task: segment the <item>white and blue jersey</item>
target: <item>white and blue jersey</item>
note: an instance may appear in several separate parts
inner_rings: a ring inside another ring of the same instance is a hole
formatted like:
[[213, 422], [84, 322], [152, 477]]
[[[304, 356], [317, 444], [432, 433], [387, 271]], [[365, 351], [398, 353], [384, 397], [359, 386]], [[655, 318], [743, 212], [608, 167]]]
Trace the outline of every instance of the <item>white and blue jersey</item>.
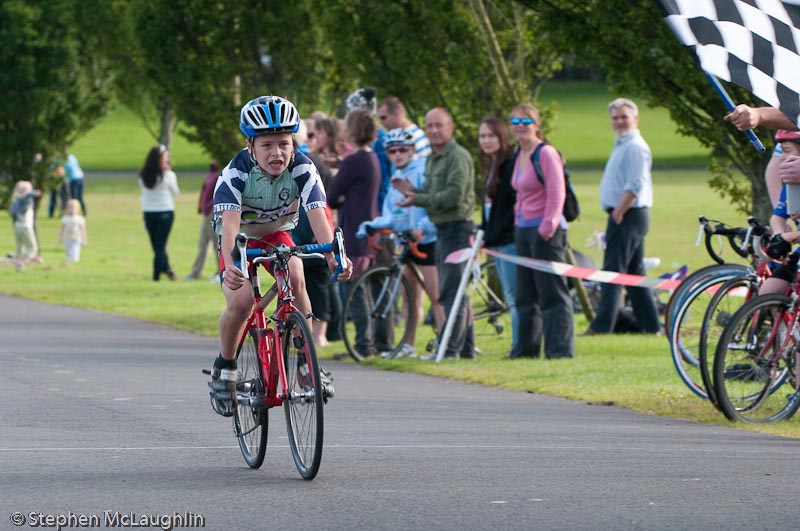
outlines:
[[[293, 229], [297, 223], [300, 204], [307, 211], [316, 208], [324, 208], [326, 204], [326, 197], [319, 173], [313, 163], [300, 151], [296, 152], [293, 159], [281, 175], [275, 177], [261, 170], [251, 159], [249, 151], [245, 148], [237, 154], [223, 170], [215, 185], [213, 213], [220, 219], [223, 211], [234, 211], [241, 212], [241, 231], [250, 237], [263, 237], [279, 231]], [[217, 231], [221, 234], [221, 223], [217, 223]]]
[[[412, 230], [420, 230], [422, 235], [419, 243], [426, 244], [435, 242], [437, 238], [435, 225], [431, 222], [425, 209], [419, 206], [401, 207], [396, 204], [405, 200], [405, 196], [394, 187], [390, 187], [385, 197], [381, 215], [370, 222], [371, 226], [377, 229], [390, 228], [397, 232]], [[393, 178], [405, 179], [412, 183], [415, 189], [421, 189], [425, 179], [424, 171], [426, 159], [422, 158], [411, 160], [405, 168], [396, 170]]]

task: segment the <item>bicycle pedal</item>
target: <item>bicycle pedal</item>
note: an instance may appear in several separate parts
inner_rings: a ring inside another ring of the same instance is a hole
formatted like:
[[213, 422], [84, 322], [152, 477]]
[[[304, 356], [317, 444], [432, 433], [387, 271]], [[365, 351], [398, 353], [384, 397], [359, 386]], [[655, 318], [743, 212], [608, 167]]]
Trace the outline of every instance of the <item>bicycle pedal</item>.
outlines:
[[211, 370], [207, 369], [202, 369], [202, 373], [206, 375], [210, 375], [212, 374]]

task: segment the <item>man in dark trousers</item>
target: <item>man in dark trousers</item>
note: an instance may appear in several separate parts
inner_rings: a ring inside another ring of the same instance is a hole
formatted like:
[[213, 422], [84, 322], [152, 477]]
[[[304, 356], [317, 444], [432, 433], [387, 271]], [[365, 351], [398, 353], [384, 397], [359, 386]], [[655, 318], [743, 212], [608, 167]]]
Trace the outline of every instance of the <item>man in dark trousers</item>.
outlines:
[[453, 137], [454, 125], [452, 116], [445, 108], [435, 108], [426, 113], [425, 128], [433, 152], [426, 160], [425, 173], [426, 179], [421, 189], [415, 189], [409, 181], [397, 179], [392, 180], [392, 185], [406, 196], [407, 200], [399, 206], [416, 205], [425, 208], [431, 221], [436, 225], [437, 239], [435, 251], [439, 286], [439, 300], [448, 316], [456, 310], [457, 316], [445, 354], [446, 358], [474, 358], [475, 352], [474, 334], [468, 297], [464, 296], [458, 308], [454, 310], [453, 305], [465, 264], [448, 264], [444, 262], [451, 252], [468, 247], [473, 228], [472, 216], [475, 204], [473, 161], [468, 151], [457, 143]]
[[[651, 170], [652, 158], [650, 149], [638, 130], [638, 107], [630, 99], [618, 98], [610, 103], [608, 108], [612, 127], [616, 137], [614, 147], [606, 165], [600, 186], [600, 200], [602, 208], [608, 213], [606, 233], [606, 245], [603, 270], [644, 276], [644, 240], [649, 228], [650, 221], [649, 210], [653, 201]], [[622, 286], [607, 283], [602, 286], [600, 303], [595, 317], [590, 326], [582, 335], [587, 336], [613, 332], [619, 314]], [[658, 314], [651, 289], [638, 287], [626, 287], [639, 328], [644, 333], [658, 333], [660, 329]]]

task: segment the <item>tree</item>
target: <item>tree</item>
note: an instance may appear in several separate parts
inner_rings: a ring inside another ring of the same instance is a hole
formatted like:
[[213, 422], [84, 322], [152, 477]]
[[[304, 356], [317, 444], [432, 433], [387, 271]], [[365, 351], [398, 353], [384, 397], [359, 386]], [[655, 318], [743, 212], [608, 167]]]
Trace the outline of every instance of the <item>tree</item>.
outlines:
[[186, 127], [179, 128], [179, 133], [202, 145], [213, 158], [228, 160], [242, 145], [242, 138], [237, 126], [239, 110], [244, 102], [263, 94], [281, 95], [292, 99], [301, 95], [318, 102], [320, 71], [313, 30], [309, 29], [303, 2], [294, 5], [278, 4], [264, 0], [244, 0], [233, 3], [214, 0], [137, 0], [132, 6], [131, 12], [136, 40], [142, 51], [143, 72], [151, 95], [156, 102], [171, 104], [176, 115]]
[[[666, 107], [681, 134], [694, 137], [712, 149], [711, 171], [714, 175], [710, 185], [729, 197], [741, 212], [750, 212], [764, 220], [769, 219], [771, 208], [763, 177], [770, 156], [758, 153], [749, 143], [744, 135], [721, 119], [727, 112], [719, 97], [712, 89], [691, 52], [677, 40], [663, 19], [664, 15], [657, 3], [650, 0], [587, 0], [579, 3], [566, 0], [518, 0], [536, 12], [550, 29], [551, 42], [564, 53], [573, 53], [580, 59], [597, 62], [604, 69], [609, 86], [618, 93], [646, 99], [650, 104]], [[731, 85], [728, 90], [735, 102], [759, 105], [753, 96]], [[773, 147], [772, 133], [760, 127], [756, 132], [768, 147]], [[747, 177], [746, 183], [734, 177], [729, 168], [730, 164]]]
[[48, 189], [54, 184], [46, 179], [59, 151], [71, 145], [80, 135], [93, 127], [105, 114], [110, 103], [111, 73], [109, 65], [95, 54], [98, 44], [93, 34], [84, 30], [96, 4], [85, 0], [4, 0], [0, 5], [0, 68], [4, 74], [0, 78], [0, 148], [0, 170], [6, 173], [0, 192], [0, 204], [5, 204], [15, 181], [22, 179], [33, 180], [36, 187]]
[[[395, 2], [374, 2], [367, 0], [343, 0], [318, 6], [310, 15], [313, 26], [320, 28], [331, 54], [326, 62], [328, 79], [341, 100], [357, 86], [376, 86], [380, 95], [396, 95], [402, 98], [414, 120], [420, 121], [425, 111], [434, 106], [444, 106], [451, 110], [460, 126], [458, 134], [468, 134], [471, 145], [476, 123], [486, 114], [504, 115], [518, 102], [535, 100], [542, 83], [560, 67], [560, 57], [541, 36], [547, 33], [537, 13], [523, 9], [509, 0], [483, 0], [430, 2], [423, 0], [407, 0]], [[342, 38], [342, 28], [347, 28], [347, 39]]]

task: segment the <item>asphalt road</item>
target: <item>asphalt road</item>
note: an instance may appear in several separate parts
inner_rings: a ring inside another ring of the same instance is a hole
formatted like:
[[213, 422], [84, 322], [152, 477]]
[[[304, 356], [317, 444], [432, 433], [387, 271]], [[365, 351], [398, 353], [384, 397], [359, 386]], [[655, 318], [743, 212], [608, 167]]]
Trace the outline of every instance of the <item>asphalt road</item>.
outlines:
[[[216, 349], [214, 340], [141, 321], [0, 296], [0, 361], [2, 368], [0, 431], [0, 529], [26, 529], [62, 514], [65, 523], [105, 526], [148, 515], [182, 515], [186, 521], [214, 530], [249, 529], [379, 530], [686, 529], [754, 530], [794, 528], [800, 514], [796, 484], [800, 441], [642, 415], [623, 410], [421, 376], [378, 371], [348, 363], [327, 363], [335, 376], [337, 395], [325, 411], [325, 448], [320, 473], [312, 483], [300, 479], [292, 464], [282, 412], [273, 409], [266, 463], [260, 470], [249, 470], [241, 457], [228, 420], [217, 416], [209, 408], [203, 368], [208, 367]], [[11, 523], [22, 516], [27, 521], [17, 528]]]

